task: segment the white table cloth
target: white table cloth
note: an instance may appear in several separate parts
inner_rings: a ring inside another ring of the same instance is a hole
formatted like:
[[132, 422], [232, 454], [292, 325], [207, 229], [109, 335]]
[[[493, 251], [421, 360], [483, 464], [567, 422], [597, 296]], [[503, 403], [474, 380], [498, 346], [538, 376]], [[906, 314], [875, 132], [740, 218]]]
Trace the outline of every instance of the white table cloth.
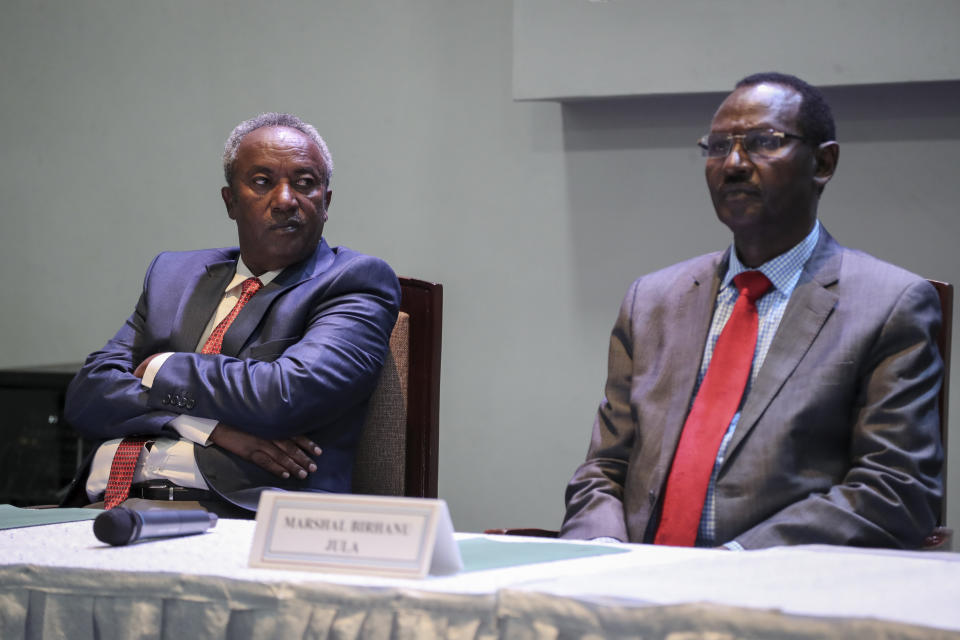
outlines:
[[[80, 638], [87, 639], [168, 638], [179, 640], [198, 638], [663, 638], [674, 640], [761, 637], [818, 638], [960, 638], [960, 554], [878, 551], [816, 546], [744, 552], [624, 545], [628, 553], [542, 563], [413, 580], [247, 568], [254, 522], [222, 519], [210, 533], [113, 548], [96, 541], [89, 521], [0, 531], [0, 638]], [[496, 537], [513, 543], [532, 540]]]

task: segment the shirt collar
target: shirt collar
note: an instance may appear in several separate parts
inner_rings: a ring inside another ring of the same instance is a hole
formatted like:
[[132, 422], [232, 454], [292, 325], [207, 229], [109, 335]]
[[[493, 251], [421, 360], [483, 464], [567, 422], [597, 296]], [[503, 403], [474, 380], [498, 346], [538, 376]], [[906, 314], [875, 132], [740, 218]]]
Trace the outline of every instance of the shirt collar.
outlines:
[[[820, 236], [820, 224], [817, 220], [811, 231], [802, 241], [786, 252], [781, 254], [761, 265], [756, 270], [760, 271], [770, 280], [777, 292], [789, 298], [799, 279], [800, 275], [805, 264], [812, 254]], [[728, 269], [721, 283], [721, 289], [731, 286], [731, 282], [735, 276], [744, 271], [750, 270], [741, 263], [736, 254], [735, 247], [731, 246]]]
[[[235, 274], [225, 288], [225, 292], [240, 286], [241, 283], [247, 279], [255, 276], [252, 272], [245, 264], [241, 257], [238, 260]], [[283, 269], [264, 272], [262, 275], [257, 276], [261, 282], [263, 286], [268, 285]]]

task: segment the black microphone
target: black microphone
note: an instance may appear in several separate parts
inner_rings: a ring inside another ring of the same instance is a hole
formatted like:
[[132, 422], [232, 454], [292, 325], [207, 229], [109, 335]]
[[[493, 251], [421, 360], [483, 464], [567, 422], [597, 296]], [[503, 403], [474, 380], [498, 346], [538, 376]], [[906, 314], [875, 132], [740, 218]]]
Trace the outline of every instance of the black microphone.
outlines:
[[114, 546], [120, 546], [144, 539], [191, 535], [202, 533], [215, 526], [217, 521], [217, 516], [204, 510], [153, 509], [142, 511], [138, 511], [123, 507], [116, 507], [102, 513], [95, 518], [93, 528], [95, 536], [101, 541]]

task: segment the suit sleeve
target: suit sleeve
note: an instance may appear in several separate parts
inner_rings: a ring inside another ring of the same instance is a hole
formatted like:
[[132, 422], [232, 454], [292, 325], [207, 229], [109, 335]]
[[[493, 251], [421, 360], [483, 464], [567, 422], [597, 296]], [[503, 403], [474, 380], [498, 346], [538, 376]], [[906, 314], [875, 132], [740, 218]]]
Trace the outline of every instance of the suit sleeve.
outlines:
[[357, 254], [338, 270], [321, 294], [306, 298], [303, 303], [311, 305], [303, 335], [275, 345], [280, 355], [273, 360], [175, 352], [161, 367], [150, 389], [145, 391], [145, 403], [150, 409], [159, 410], [164, 407], [163, 399], [171, 394], [188, 394], [193, 402], [184, 411], [199, 417], [214, 419], [264, 438], [284, 438], [318, 429], [366, 399], [372, 391], [383, 363], [390, 335], [396, 319], [400, 295], [397, 278], [388, 265], [379, 259]]
[[[100, 439], [114, 438], [140, 434], [159, 434], [167, 423], [178, 414], [150, 407], [148, 403], [148, 391], [133, 373], [139, 363], [148, 355], [149, 346], [145, 344], [145, 324], [148, 313], [146, 294], [142, 292], [134, 312], [113, 338], [100, 350], [89, 355], [83, 366], [68, 387], [65, 404], [65, 416], [69, 424], [85, 437]], [[144, 290], [158, 259], [158, 255], [148, 268], [144, 283]]]
[[561, 531], [561, 537], [588, 539], [599, 537], [609, 537], [624, 541], [629, 539], [624, 513], [623, 495], [629, 459], [634, 443], [635, 430], [630, 403], [630, 395], [633, 366], [632, 308], [636, 297], [637, 284], [635, 282], [622, 302], [618, 317], [611, 334], [608, 358], [608, 373], [604, 397], [597, 412], [586, 460], [575, 472], [566, 490], [566, 513]]
[[858, 386], [858, 399], [851, 416], [850, 467], [842, 482], [791, 504], [735, 538], [745, 549], [789, 544], [820, 543], [862, 546], [917, 547], [935, 526], [942, 496], [941, 472], [943, 453], [939, 431], [938, 395], [942, 382], [943, 365], [935, 341], [941, 323], [939, 303], [934, 289], [926, 282], [916, 281], [901, 293], [869, 351]]

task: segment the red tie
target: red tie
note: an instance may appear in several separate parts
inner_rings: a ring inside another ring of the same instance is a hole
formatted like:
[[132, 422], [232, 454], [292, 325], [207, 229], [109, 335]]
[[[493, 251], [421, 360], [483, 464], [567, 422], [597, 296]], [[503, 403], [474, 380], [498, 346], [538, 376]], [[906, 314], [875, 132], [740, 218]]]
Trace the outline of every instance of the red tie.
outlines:
[[237, 302], [230, 312], [216, 327], [206, 341], [200, 353], [205, 354], [220, 354], [224, 335], [243, 307], [262, 286], [262, 282], [257, 277], [252, 277], [243, 281], [241, 285], [241, 294]]
[[[125, 500], [128, 496], [136, 464], [143, 444], [150, 439], [142, 437], [131, 437], [122, 440], [112, 462], [104, 499], [105, 509], [111, 509]], [[262, 282], [255, 276], [242, 281], [241, 294], [237, 302], [228, 315], [218, 324], [205, 343], [201, 351], [204, 354], [220, 354], [224, 335], [243, 307], [262, 286]]]
[[676, 546], [691, 546], [695, 544], [708, 486], [720, 444], [740, 404], [749, 376], [756, 346], [758, 327], [758, 315], [755, 303], [772, 285], [760, 271], [744, 271], [733, 278], [739, 294], [731, 315], [717, 341], [712, 358], [684, 426], [667, 482], [660, 522], [654, 543]]
[[143, 445], [149, 439], [144, 437], [129, 437], [122, 440], [112, 462], [104, 498], [104, 507], [108, 510], [113, 508], [123, 502], [128, 497], [136, 464]]

